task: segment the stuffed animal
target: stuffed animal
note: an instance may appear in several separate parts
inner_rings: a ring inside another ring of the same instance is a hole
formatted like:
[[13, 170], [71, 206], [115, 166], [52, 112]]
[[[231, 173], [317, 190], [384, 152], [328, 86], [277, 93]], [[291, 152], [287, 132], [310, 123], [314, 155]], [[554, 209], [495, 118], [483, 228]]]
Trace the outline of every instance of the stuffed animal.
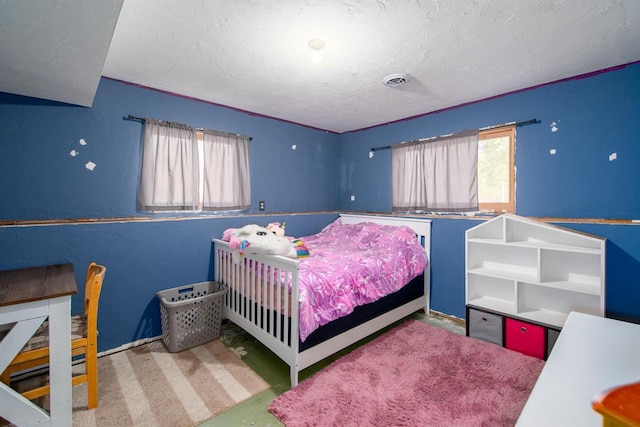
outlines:
[[281, 225], [279, 222], [272, 222], [268, 224], [266, 228], [273, 232], [276, 236], [284, 236], [285, 234], [285, 224], [287, 223], [283, 222]]
[[[281, 223], [277, 222], [271, 222], [265, 227], [278, 236], [284, 236], [285, 232], [284, 230], [286, 222]], [[239, 229], [233, 228], [228, 228], [223, 233], [222, 240], [229, 242], [231, 239], [234, 232]], [[288, 237], [289, 240], [295, 240], [291, 237]]]
[[298, 258], [302, 258], [309, 257], [309, 250], [301, 239], [296, 239], [292, 240], [292, 242], [296, 251], [296, 257]]
[[237, 229], [233, 228], [227, 228], [223, 233], [222, 240], [228, 242], [231, 240], [232, 234]]
[[285, 256], [291, 258], [297, 258], [298, 256], [295, 244], [287, 238], [282, 235], [277, 235], [267, 228], [254, 224], [250, 224], [238, 229], [236, 229], [230, 232], [230, 236], [229, 243], [231, 248], [238, 251], [240, 255], [245, 254], [264, 254]]

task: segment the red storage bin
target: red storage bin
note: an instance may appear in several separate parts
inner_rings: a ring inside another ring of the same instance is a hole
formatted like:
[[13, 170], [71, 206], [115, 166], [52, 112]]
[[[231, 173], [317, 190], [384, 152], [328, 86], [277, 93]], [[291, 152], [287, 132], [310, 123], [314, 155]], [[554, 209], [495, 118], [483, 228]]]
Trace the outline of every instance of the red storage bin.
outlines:
[[506, 318], [506, 348], [525, 354], [542, 359], [544, 359], [545, 354], [545, 331], [544, 327], [523, 322], [509, 318]]

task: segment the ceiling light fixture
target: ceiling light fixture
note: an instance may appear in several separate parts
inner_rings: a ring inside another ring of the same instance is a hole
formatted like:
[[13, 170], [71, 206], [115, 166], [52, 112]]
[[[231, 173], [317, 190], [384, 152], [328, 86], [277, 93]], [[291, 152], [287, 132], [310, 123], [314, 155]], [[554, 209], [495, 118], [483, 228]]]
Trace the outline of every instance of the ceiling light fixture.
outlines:
[[316, 63], [318, 63], [322, 61], [322, 54], [320, 53], [321, 49], [323, 49], [325, 45], [325, 41], [318, 39], [312, 39], [314, 40], [309, 41], [308, 45], [311, 50], [313, 51], [312, 56], [312, 61]]
[[411, 79], [411, 75], [404, 73], [398, 73], [396, 74], [392, 74], [385, 77], [381, 82], [386, 86], [394, 88], [405, 84]]

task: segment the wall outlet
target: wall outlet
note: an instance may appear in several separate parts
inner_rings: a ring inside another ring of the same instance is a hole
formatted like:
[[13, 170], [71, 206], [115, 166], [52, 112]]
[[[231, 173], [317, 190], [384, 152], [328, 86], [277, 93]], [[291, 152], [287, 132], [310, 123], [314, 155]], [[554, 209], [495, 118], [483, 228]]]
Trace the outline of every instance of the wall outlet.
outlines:
[[265, 201], [259, 201], [259, 211], [264, 211], [265, 209]]

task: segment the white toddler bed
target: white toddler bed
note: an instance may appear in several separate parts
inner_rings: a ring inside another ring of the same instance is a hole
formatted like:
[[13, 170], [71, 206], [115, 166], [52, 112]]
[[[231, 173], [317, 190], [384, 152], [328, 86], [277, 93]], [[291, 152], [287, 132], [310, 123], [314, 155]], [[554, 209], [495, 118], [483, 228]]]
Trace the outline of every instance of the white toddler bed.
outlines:
[[[421, 309], [429, 313], [430, 264], [419, 278], [420, 295], [411, 295], [395, 304], [399, 305], [342, 332], [305, 349], [299, 341], [299, 306], [291, 301], [299, 301], [298, 293], [299, 265], [300, 261], [280, 256], [248, 254], [244, 256], [244, 262], [234, 262], [232, 250], [227, 242], [214, 238], [214, 279], [227, 287], [223, 311], [223, 316], [242, 328], [256, 338], [290, 366], [291, 387], [297, 385], [299, 371], [308, 367], [383, 328]], [[424, 249], [430, 263], [430, 234], [431, 221], [424, 219], [362, 215], [339, 215], [343, 224], [354, 224], [369, 222], [382, 225], [407, 226], [413, 230]], [[270, 277], [282, 277], [282, 282], [291, 284], [289, 293], [280, 285], [274, 286]]]

